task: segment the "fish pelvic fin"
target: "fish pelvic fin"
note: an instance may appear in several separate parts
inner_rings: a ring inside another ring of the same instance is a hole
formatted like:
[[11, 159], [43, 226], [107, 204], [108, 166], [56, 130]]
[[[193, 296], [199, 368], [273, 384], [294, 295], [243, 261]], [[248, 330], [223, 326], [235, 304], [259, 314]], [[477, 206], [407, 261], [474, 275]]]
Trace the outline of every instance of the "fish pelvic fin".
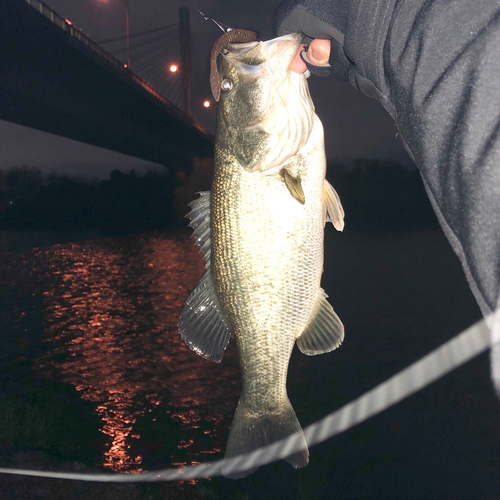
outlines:
[[[257, 413], [240, 399], [232, 423], [225, 456], [226, 459], [237, 457], [254, 451], [295, 434], [299, 450], [283, 458], [296, 469], [304, 467], [309, 463], [309, 452], [302, 428], [287, 397], [284, 409], [277, 411], [272, 411]], [[257, 470], [259, 466], [251, 463], [243, 464], [237, 467], [225, 465], [222, 466], [222, 472], [225, 477], [235, 479], [246, 477]]]
[[297, 339], [297, 346], [302, 353], [310, 356], [330, 352], [339, 347], [344, 338], [344, 327], [341, 321], [327, 300], [327, 295], [321, 287], [320, 289], [311, 321], [304, 331]]
[[327, 222], [331, 222], [337, 231], [343, 231], [344, 227], [344, 218], [345, 214], [338, 194], [329, 182], [325, 178], [323, 186], [323, 191], [322, 195], [323, 199], [324, 215], [324, 225]]

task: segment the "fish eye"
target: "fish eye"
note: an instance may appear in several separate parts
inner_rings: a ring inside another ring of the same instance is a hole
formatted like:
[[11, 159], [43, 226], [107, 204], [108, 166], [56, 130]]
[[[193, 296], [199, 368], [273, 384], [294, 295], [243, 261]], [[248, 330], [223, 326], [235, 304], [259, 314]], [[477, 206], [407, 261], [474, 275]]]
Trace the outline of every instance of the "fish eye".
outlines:
[[229, 79], [227, 78], [221, 81], [221, 93], [226, 94], [230, 92], [233, 86], [233, 82]]

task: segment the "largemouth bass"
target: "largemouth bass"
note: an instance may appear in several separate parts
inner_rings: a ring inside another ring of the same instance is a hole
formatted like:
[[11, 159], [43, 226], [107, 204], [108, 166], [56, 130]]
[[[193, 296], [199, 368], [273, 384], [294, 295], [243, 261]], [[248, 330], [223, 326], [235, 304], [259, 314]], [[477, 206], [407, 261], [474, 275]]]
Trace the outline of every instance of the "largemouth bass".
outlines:
[[[302, 450], [286, 458], [296, 469], [308, 464], [309, 454], [302, 430], [287, 395], [286, 382], [289, 361], [294, 344], [307, 356], [329, 352], [341, 345], [345, 331], [320, 285], [323, 268], [323, 238], [325, 222], [331, 221], [337, 230], [342, 230], [344, 213], [338, 195], [325, 178], [326, 166], [322, 125], [314, 110], [305, 76], [289, 70], [290, 63], [300, 47], [301, 35], [291, 34], [265, 42], [234, 43], [226, 46], [219, 57], [220, 99], [218, 106], [213, 184], [210, 192], [204, 192], [191, 204], [190, 225], [206, 260], [206, 271], [198, 286], [188, 298], [179, 322], [179, 330], [188, 345], [201, 356], [220, 362], [231, 335], [236, 339], [241, 367], [243, 387], [231, 427], [226, 453], [228, 458], [250, 452], [295, 433], [299, 433]], [[255, 468], [233, 472], [222, 469], [225, 476], [237, 478], [249, 475]]]

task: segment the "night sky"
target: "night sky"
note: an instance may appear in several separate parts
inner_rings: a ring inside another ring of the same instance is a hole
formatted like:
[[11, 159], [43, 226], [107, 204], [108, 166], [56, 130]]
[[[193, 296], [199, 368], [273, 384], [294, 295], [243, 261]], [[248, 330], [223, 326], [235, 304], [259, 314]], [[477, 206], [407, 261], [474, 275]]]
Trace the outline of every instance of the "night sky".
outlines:
[[[412, 164], [396, 135], [394, 122], [378, 102], [362, 95], [347, 83], [339, 82], [332, 77], [325, 78], [311, 77], [309, 83], [316, 110], [324, 124], [327, 159], [348, 162], [354, 158], [375, 158], [396, 160], [411, 168]], [[280, 0], [256, 0], [249, 2], [230, 0], [207, 1], [199, 0], [195, 2], [167, 0], [130, 0], [131, 34], [178, 22], [178, 8], [183, 5], [191, 6], [191, 24], [193, 51], [193, 108], [194, 118], [210, 131], [214, 132], [215, 120], [214, 106], [208, 110], [202, 107], [203, 100], [211, 97], [208, 82], [208, 65], [210, 48], [220, 32], [212, 23], [204, 21], [197, 13], [194, 6], [230, 26], [247, 28], [259, 31], [261, 39], [272, 38], [271, 15]], [[152, 163], [3, 121], [0, 121], [0, 169], [20, 165], [37, 166], [48, 172], [53, 170], [80, 175], [106, 177], [112, 169], [119, 168], [127, 171], [134, 167], [139, 171], [156, 166]], [[48, 5], [98, 42], [125, 35], [125, 10], [121, 0], [44, 0]]]

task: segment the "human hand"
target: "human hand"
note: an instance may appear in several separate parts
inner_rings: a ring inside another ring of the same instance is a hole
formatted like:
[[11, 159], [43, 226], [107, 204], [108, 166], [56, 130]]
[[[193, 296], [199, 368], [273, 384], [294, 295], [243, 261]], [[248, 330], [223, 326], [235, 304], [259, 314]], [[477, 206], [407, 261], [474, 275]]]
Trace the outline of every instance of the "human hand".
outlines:
[[[315, 39], [310, 42], [307, 52], [307, 57], [311, 63], [318, 66], [322, 66], [328, 63], [330, 55], [331, 45], [330, 40], [320, 39]], [[301, 59], [300, 54], [305, 45], [302, 44], [290, 66], [291, 71], [301, 73], [305, 72], [307, 68], [305, 62]]]

